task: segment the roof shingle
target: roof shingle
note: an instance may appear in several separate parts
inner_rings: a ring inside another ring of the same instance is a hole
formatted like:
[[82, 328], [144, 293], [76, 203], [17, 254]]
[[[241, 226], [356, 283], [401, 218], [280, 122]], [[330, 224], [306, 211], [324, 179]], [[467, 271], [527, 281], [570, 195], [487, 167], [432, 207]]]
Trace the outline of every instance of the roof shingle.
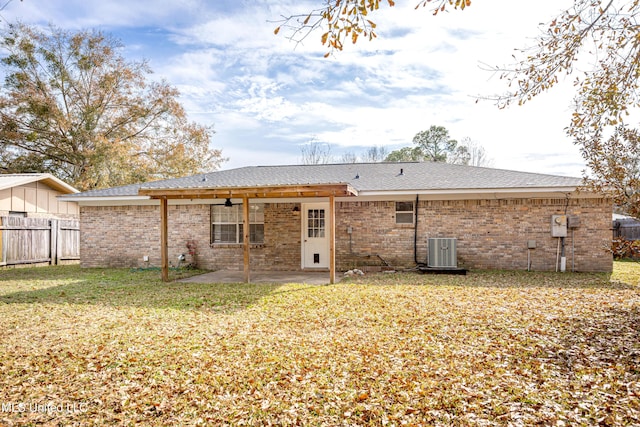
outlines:
[[551, 175], [433, 162], [363, 163], [275, 166], [253, 166], [213, 172], [191, 176], [89, 191], [73, 195], [73, 197], [114, 197], [137, 196], [139, 188], [166, 189], [194, 189], [294, 185], [333, 184], [349, 184], [361, 193], [373, 192], [443, 190], [523, 189], [531, 188], [577, 187], [582, 182], [580, 178]]

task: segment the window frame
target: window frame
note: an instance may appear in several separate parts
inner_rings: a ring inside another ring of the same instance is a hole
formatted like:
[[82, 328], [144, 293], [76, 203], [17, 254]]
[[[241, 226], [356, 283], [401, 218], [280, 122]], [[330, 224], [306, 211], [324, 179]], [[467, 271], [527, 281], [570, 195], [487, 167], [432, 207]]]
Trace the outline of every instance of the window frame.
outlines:
[[[415, 201], [395, 201], [395, 225], [413, 225], [415, 221]], [[410, 221], [401, 221], [400, 218], [405, 218], [410, 214]], [[411, 205], [411, 210], [407, 210], [406, 207], [407, 203]]]
[[[242, 244], [244, 239], [243, 226], [243, 205], [240, 203], [229, 207], [217, 204], [210, 205], [210, 245], [225, 245]], [[249, 216], [249, 226], [250, 244], [264, 244], [264, 204], [249, 204], [250, 211]], [[224, 240], [220, 239], [216, 240], [216, 225], [221, 227], [220, 234], [227, 236], [234, 235], [234, 239]], [[233, 231], [229, 233], [230, 227], [233, 227]], [[254, 240], [259, 236], [262, 240]], [[225, 226], [228, 231], [223, 231]]]

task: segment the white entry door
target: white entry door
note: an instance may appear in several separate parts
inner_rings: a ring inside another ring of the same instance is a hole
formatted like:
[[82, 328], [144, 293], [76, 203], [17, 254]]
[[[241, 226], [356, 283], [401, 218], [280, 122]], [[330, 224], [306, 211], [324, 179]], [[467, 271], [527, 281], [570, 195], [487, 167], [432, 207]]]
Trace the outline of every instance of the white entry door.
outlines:
[[302, 268], [329, 268], [329, 227], [330, 227], [328, 215], [329, 209], [328, 203], [315, 203], [311, 204], [303, 204], [302, 227]]

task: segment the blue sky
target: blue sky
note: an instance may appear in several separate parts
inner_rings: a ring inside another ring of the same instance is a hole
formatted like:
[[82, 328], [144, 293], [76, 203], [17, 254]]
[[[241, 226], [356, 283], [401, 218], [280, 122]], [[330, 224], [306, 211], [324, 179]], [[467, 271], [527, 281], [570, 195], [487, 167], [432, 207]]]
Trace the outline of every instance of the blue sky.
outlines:
[[507, 90], [506, 83], [482, 68], [482, 64], [498, 66], [510, 63], [514, 49], [530, 46], [541, 29], [539, 24], [548, 22], [571, 0], [542, 0], [535, 2], [509, 2], [493, 0], [474, 1], [471, 8], [433, 16], [428, 9], [413, 10], [417, 1], [400, 2], [371, 16], [378, 25], [378, 38], [372, 42], [363, 40], [331, 58], [322, 58], [326, 50], [319, 42], [320, 33], [313, 33], [299, 45], [272, 33], [280, 16], [308, 12], [323, 2], [300, 0], [125, 0], [12, 0], [1, 14], [4, 20], [40, 25], [53, 25], [71, 30], [97, 28], [116, 37], [124, 43], [123, 55], [132, 60], [147, 59], [154, 73], [150, 78], [165, 79], [181, 91], [181, 101], [193, 121], [214, 126], [213, 147], [221, 148], [228, 159], [223, 169], [252, 165], [300, 163], [300, 146], [313, 140], [329, 144], [337, 161], [345, 151], [360, 154], [372, 146], [385, 146], [389, 151], [412, 144], [413, 135], [434, 125], [444, 125], [457, 140], [467, 137], [483, 146], [494, 161], [494, 167], [580, 177], [584, 165], [578, 150], [563, 132], [570, 119], [571, 81], [563, 82], [553, 91], [523, 106], [500, 110], [490, 101], [476, 101], [476, 97], [493, 95]]

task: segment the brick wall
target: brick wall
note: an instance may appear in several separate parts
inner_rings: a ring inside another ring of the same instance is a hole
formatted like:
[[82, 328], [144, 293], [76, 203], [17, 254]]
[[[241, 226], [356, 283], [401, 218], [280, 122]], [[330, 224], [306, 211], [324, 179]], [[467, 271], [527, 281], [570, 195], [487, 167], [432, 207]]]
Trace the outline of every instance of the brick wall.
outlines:
[[[418, 234], [418, 261], [427, 262], [427, 237], [457, 237], [458, 265], [467, 268], [527, 269], [527, 240], [536, 240], [536, 249], [531, 251], [532, 270], [555, 270], [558, 239], [550, 236], [551, 214], [564, 214], [566, 205], [567, 215], [578, 215], [581, 225], [565, 239], [565, 254], [567, 258], [567, 270], [573, 269], [575, 259], [575, 271], [610, 271], [612, 267], [612, 256], [605, 250], [610, 246], [612, 202], [604, 199], [572, 199], [568, 204], [566, 199], [513, 199], [507, 200], [427, 201], [419, 201]], [[379, 255], [392, 265], [399, 267], [410, 267], [414, 265], [413, 225], [395, 225], [395, 202], [347, 202], [340, 204], [336, 217], [336, 249], [337, 269], [343, 270], [357, 266], [382, 265]], [[352, 228], [351, 237], [347, 233], [347, 226]]]
[[80, 210], [80, 226], [81, 232], [80, 243], [81, 265], [85, 267], [126, 267], [143, 266], [142, 257], [147, 254], [150, 258], [150, 265], [160, 266], [160, 239], [159, 206], [112, 206], [104, 207], [82, 206]]
[[[344, 202], [338, 203], [336, 211], [336, 269], [341, 270], [383, 265], [383, 260], [392, 266], [411, 266], [413, 261], [414, 226], [410, 224], [403, 224], [397, 225], [395, 221], [395, 202], [390, 201], [378, 202]], [[350, 236], [347, 231], [350, 226], [351, 232]]]
[[[86, 267], [139, 267], [160, 265], [160, 215], [158, 206], [83, 206], [80, 211], [81, 221], [81, 264]], [[195, 262], [201, 268], [215, 270], [220, 269], [243, 270], [243, 248], [241, 244], [210, 244], [210, 205], [169, 205], [168, 210], [168, 221], [169, 263], [173, 266], [177, 265], [179, 254], [186, 254], [186, 263]], [[300, 270], [300, 212], [293, 212], [293, 204], [265, 204], [265, 235], [265, 244], [251, 244], [251, 268], [270, 270]], [[186, 241], [194, 241], [197, 247], [195, 260], [190, 256]], [[144, 256], [150, 257], [148, 263], [143, 260]]]
[[[527, 268], [527, 240], [535, 240], [537, 248], [531, 251], [532, 269], [537, 270], [554, 270], [558, 240], [550, 235], [551, 215], [566, 213], [580, 217], [580, 227], [566, 237], [567, 270], [571, 270], [574, 257], [576, 271], [611, 271], [613, 258], [605, 250], [611, 239], [611, 202], [603, 199], [573, 199], [567, 204], [566, 199], [514, 199], [506, 200], [420, 201], [418, 227], [418, 261], [427, 261], [427, 237], [457, 237], [458, 262], [460, 266], [479, 269], [491, 268], [523, 270]], [[82, 266], [160, 266], [159, 206], [123, 206], [101, 207], [84, 206], [80, 209]], [[336, 208], [336, 266], [339, 271], [357, 267], [383, 265], [382, 258], [393, 267], [414, 267], [414, 228], [412, 224], [396, 225], [395, 220], [395, 202], [339, 202]], [[186, 244], [189, 239], [197, 242], [197, 266], [209, 269], [243, 269], [242, 245], [210, 245], [210, 205], [191, 205], [169, 206], [169, 262], [176, 266], [178, 254], [189, 253]], [[265, 208], [265, 243], [251, 246], [251, 268], [269, 270], [299, 270], [301, 265], [301, 212], [293, 209], [298, 203], [266, 203]], [[142, 260], [145, 255], [149, 257], [148, 264]]]
[[[265, 204], [265, 246], [264, 250], [265, 256], [265, 269], [286, 271], [301, 269], [301, 213], [299, 204], [283, 203], [277, 204]], [[298, 211], [294, 211], [294, 206], [298, 207]]]

